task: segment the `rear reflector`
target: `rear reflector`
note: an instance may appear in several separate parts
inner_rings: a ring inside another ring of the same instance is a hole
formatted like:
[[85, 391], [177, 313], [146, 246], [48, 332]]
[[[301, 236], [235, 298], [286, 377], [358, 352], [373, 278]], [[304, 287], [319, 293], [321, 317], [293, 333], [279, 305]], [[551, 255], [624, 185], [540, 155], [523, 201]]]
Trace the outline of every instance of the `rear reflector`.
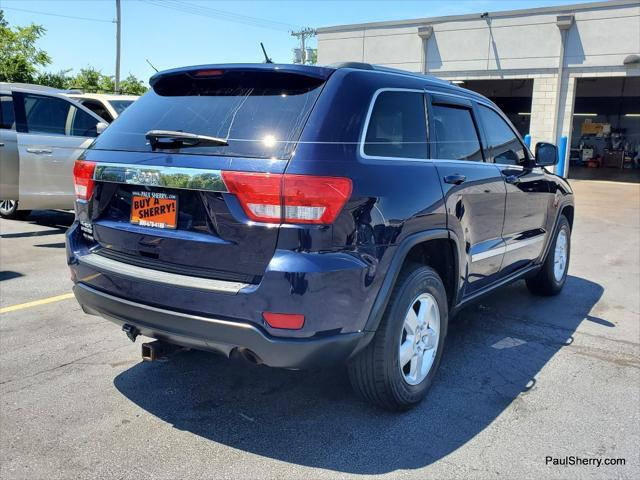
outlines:
[[74, 164], [73, 174], [74, 176], [74, 185], [76, 197], [77, 200], [86, 201], [90, 199], [93, 193], [94, 183], [93, 179], [96, 163], [87, 161], [76, 160]]
[[287, 314], [267, 312], [263, 312], [263, 316], [268, 325], [273, 328], [284, 329], [301, 329], [304, 324], [304, 315], [298, 314]]
[[248, 217], [255, 221], [277, 223], [328, 224], [333, 223], [351, 194], [352, 188], [351, 180], [347, 178], [284, 174], [255, 173], [243, 172], [223, 171], [222, 176], [229, 192], [236, 195]]

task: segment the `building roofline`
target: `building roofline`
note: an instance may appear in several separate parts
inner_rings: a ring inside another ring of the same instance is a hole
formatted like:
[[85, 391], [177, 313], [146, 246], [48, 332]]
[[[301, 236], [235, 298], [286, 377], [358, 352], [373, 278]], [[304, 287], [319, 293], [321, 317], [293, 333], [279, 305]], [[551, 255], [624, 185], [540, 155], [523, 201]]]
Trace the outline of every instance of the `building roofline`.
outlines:
[[[480, 13], [433, 17], [410, 19], [339, 25], [317, 28], [318, 34], [386, 27], [394, 27], [413, 26], [458, 21], [479, 20], [481, 12]], [[640, 6], [640, 1], [636, 0], [609, 0], [603, 1], [557, 6], [532, 8], [528, 9], [508, 10], [489, 12], [489, 18], [495, 18], [508, 17], [546, 13], [560, 13], [564, 14], [578, 11], [603, 8], [610, 8], [632, 6]]]

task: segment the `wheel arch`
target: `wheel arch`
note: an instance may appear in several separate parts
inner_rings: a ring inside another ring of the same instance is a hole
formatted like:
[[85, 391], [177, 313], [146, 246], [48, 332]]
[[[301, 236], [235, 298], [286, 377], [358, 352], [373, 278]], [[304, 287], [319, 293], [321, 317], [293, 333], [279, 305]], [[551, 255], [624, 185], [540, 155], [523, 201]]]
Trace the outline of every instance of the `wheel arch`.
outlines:
[[[457, 302], [458, 295], [459, 259], [459, 248], [457, 236], [448, 229], [436, 229], [411, 235], [399, 244], [386, 273], [384, 280], [370, 313], [364, 329], [368, 331], [376, 331], [386, 309], [394, 287], [403, 268], [410, 263], [420, 263], [433, 268], [442, 278], [445, 287], [450, 310]], [[446, 254], [441, 255], [444, 247]]]
[[563, 206], [561, 210], [560, 211], [560, 215], [564, 215], [567, 219], [569, 223], [571, 230], [573, 230], [574, 215], [574, 211], [575, 211], [574, 205], [570, 204], [566, 204], [568, 205]]

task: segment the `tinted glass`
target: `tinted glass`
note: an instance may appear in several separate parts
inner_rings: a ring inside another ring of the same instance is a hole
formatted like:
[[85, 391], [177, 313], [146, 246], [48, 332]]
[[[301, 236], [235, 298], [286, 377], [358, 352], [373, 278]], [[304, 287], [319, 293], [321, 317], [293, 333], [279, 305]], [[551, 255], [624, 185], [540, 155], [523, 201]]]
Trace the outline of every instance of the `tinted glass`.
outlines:
[[181, 153], [269, 158], [288, 158], [294, 149], [305, 122], [321, 90], [322, 81], [298, 75], [271, 72], [263, 73], [239, 71], [226, 73], [219, 78], [207, 78], [199, 79], [186, 75], [169, 78], [156, 84], [153, 89], [135, 102], [99, 137], [92, 148], [99, 149], [133, 151], [150, 151], [151, 147], [144, 135], [151, 130], [164, 130], [179, 131], [222, 138], [228, 141], [229, 146], [220, 146], [205, 144], [187, 148], [177, 148]]
[[481, 120], [484, 128], [490, 154], [495, 163], [515, 165], [523, 163], [526, 159], [524, 147], [513, 131], [500, 115], [491, 109], [480, 104], [479, 108]]
[[86, 107], [93, 112], [109, 123], [113, 121], [113, 118], [104, 105], [100, 102], [93, 100], [81, 100], [82, 105]]
[[0, 95], [0, 128], [6, 129], [10, 129], [15, 128], [15, 121], [13, 105], [12, 97], [8, 95]]
[[120, 114], [135, 101], [131, 100], [109, 100], [109, 102], [113, 108], [118, 114], [119, 115]]
[[403, 158], [427, 158], [426, 120], [425, 116], [423, 95], [417, 92], [385, 91], [378, 95], [370, 118], [365, 140], [364, 151], [366, 155], [373, 156]]
[[437, 105], [433, 105], [432, 110], [434, 133], [434, 139], [436, 143], [436, 151], [435, 158], [440, 159], [467, 160], [482, 161], [482, 155], [479, 140], [470, 110], [466, 108], [460, 108], [449, 106]]
[[90, 137], [97, 137], [96, 125], [98, 121], [93, 117], [87, 113], [74, 107], [75, 112], [71, 128], [71, 135], [75, 136]]
[[70, 107], [73, 106], [68, 102], [59, 98], [28, 94], [24, 94], [24, 100], [27, 123], [27, 129], [29, 133], [40, 133], [64, 135]]

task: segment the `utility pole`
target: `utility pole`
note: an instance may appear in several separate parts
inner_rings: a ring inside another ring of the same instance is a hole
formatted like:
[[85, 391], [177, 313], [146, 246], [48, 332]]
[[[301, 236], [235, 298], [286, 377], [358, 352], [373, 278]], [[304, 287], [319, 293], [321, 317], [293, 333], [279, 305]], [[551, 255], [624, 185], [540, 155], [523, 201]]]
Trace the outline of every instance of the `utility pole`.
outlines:
[[316, 35], [316, 29], [306, 27], [298, 31], [291, 31], [291, 36], [298, 38], [300, 42], [301, 58], [301, 63], [304, 65], [307, 61], [307, 54], [305, 44], [307, 38], [310, 38]]
[[121, 45], [121, 0], [116, 0], [116, 57], [115, 78], [114, 87], [115, 93], [120, 93], [120, 67]]

